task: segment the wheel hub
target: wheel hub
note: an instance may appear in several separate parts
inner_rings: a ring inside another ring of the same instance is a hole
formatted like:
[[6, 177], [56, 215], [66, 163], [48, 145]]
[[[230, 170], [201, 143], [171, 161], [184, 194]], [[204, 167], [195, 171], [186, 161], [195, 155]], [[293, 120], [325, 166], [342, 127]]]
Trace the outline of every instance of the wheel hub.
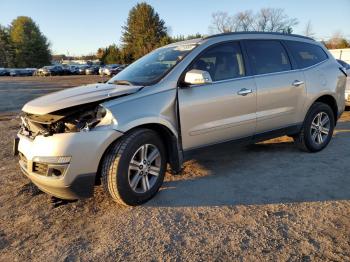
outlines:
[[160, 173], [161, 157], [160, 153], [157, 147], [153, 145], [149, 144], [145, 144], [138, 149], [132, 158], [129, 164], [129, 169], [128, 173], [129, 183], [131, 187], [135, 192], [140, 193], [144, 193], [151, 189], [157, 181], [159, 173]]
[[324, 143], [324, 141], [328, 138], [330, 127], [330, 120], [328, 114], [324, 112], [319, 112], [312, 121], [310, 133], [311, 131], [311, 137], [314, 143], [319, 144], [319, 145]]

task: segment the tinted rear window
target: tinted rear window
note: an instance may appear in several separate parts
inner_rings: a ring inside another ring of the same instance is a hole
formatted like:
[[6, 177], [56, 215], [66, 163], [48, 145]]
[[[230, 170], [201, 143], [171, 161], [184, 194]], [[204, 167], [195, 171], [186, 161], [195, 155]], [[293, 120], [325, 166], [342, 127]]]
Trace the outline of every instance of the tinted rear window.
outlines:
[[231, 42], [217, 45], [209, 48], [203, 53], [196, 58], [190, 69], [196, 69], [206, 71], [210, 74], [213, 81], [216, 81], [232, 79], [244, 76], [245, 72], [242, 55], [241, 51], [240, 46], [237, 42]]
[[286, 41], [287, 45], [291, 51], [293, 56], [294, 57], [299, 68], [305, 68], [314, 65], [323, 61], [327, 59], [328, 57], [327, 55], [322, 48], [316, 45], [307, 43], [292, 41]]
[[248, 40], [246, 44], [248, 56], [251, 63], [256, 74], [262, 74], [278, 72], [284, 71], [291, 70], [291, 65], [287, 53], [282, 45], [279, 41], [271, 40]]

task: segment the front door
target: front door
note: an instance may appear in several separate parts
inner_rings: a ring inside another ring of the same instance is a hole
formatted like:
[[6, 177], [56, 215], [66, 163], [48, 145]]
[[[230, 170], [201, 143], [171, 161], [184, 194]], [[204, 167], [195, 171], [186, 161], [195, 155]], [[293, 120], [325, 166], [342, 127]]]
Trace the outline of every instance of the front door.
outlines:
[[246, 77], [245, 69], [240, 44], [237, 42], [229, 42], [211, 47], [198, 56], [192, 65], [188, 70], [195, 69], [203, 70], [209, 72], [213, 82], [209, 84], [199, 85], [183, 88], [179, 88], [178, 96], [182, 142], [184, 150], [191, 149], [220, 142], [254, 135], [256, 124], [256, 88], [253, 77]]

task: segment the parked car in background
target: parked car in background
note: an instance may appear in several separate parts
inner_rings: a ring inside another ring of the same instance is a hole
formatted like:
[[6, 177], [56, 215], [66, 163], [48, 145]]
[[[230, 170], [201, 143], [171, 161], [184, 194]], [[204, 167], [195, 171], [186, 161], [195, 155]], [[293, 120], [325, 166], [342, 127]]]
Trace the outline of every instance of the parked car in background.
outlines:
[[346, 72], [348, 77], [347, 84], [345, 91], [345, 102], [347, 106], [350, 106], [350, 65], [344, 61], [342, 60], [337, 59], [338, 63], [343, 66], [344, 69], [345, 67]]
[[87, 69], [91, 66], [87, 65], [79, 65], [78, 67], [78, 71], [80, 75], [85, 75], [86, 73], [86, 69]]
[[9, 76], [10, 76], [14, 77], [19, 75], [19, 73], [18, 69], [12, 68], [10, 69], [9, 70]]
[[26, 68], [24, 72], [24, 75], [27, 76], [33, 76], [37, 70], [37, 68]]
[[22, 172], [42, 190], [57, 197], [68, 199], [91, 197], [95, 184], [101, 182], [105, 191], [117, 202], [123, 205], [139, 205], [151, 199], [161, 187], [168, 164], [175, 173], [180, 171], [184, 160], [190, 153], [205, 147], [229, 141], [253, 143], [285, 135], [293, 137], [294, 141], [303, 151], [316, 152], [323, 150], [331, 140], [335, 126], [345, 107], [344, 99], [346, 76], [335, 59], [323, 45], [308, 37], [275, 33], [227, 33], [172, 44], [159, 48], [133, 63], [106, 83], [96, 84], [68, 89], [43, 96], [27, 103], [23, 108], [22, 124], [18, 134], [19, 141], [15, 141], [15, 152], [19, 152], [19, 162]]
[[127, 67], [129, 65], [120, 65], [120, 66], [113, 70], [113, 75], [115, 75], [119, 73]]
[[60, 65], [62, 69], [62, 75], [71, 75], [71, 70], [69, 65], [65, 64], [61, 65]]
[[41, 68], [37, 71], [37, 75], [42, 76], [48, 76], [63, 75], [64, 72], [62, 66], [56, 65], [52, 65], [54, 66], [45, 66]]
[[85, 74], [88, 75], [94, 75], [99, 74], [99, 69], [101, 68], [97, 65], [93, 65], [91, 66], [85, 70]]
[[12, 76], [13, 77], [18, 75], [19, 73], [18, 74], [18, 69], [12, 69], [14, 68], [10, 69], [9, 70], [9, 76]]
[[37, 69], [35, 68], [16, 68], [14, 69], [9, 69], [9, 75], [14, 77], [15, 76], [32, 76], [34, 74]]
[[76, 65], [68, 65], [69, 70], [69, 74], [74, 75], [80, 74], [79, 73], [79, 67]]
[[0, 76], [9, 76], [9, 70], [6, 68], [0, 68]]
[[103, 71], [105, 66], [103, 66], [101, 65], [98, 72], [100, 76], [101, 75], [102, 76], [103, 75]]
[[37, 76], [47, 76], [51, 75], [51, 68], [53, 68], [53, 66], [45, 66], [43, 67], [38, 69], [36, 73]]
[[111, 76], [116, 74], [116, 69], [121, 65], [117, 64], [109, 64], [111, 65], [107, 65], [103, 68], [102, 73], [101, 75], [103, 76], [104, 75]]

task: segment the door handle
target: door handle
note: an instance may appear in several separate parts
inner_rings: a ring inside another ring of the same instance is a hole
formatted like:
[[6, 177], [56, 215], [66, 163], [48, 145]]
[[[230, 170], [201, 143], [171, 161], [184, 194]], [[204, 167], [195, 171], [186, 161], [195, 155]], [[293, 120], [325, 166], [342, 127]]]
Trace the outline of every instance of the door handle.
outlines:
[[245, 96], [253, 92], [251, 89], [248, 89], [244, 88], [237, 92], [238, 95]]
[[297, 87], [305, 83], [303, 81], [295, 80], [292, 84], [293, 86]]

